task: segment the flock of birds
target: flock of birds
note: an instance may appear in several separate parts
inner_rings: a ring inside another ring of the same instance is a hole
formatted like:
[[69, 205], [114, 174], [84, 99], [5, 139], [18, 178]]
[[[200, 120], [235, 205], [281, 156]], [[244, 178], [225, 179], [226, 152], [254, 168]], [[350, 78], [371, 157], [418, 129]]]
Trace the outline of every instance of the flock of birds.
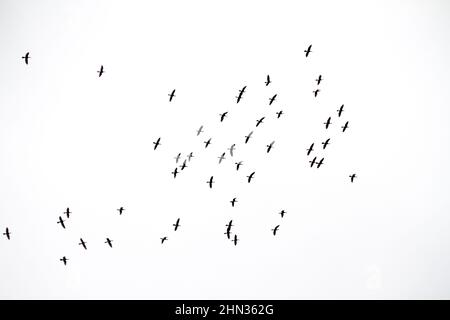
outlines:
[[[171, 173], [174, 179], [184, 170], [188, 167], [188, 163], [195, 157], [192, 151], [186, 155], [186, 158], [181, 161], [181, 153], [178, 153], [174, 158], [176, 166]], [[320, 168], [324, 163], [324, 156], [319, 161], [317, 156], [312, 155], [315, 145], [314, 141], [306, 151], [307, 157], [313, 157], [309, 162], [310, 167]], [[239, 240], [237, 233], [232, 231], [233, 223], [231, 219], [225, 226], [225, 232], [226, 238], [236, 246]], [[227, 150], [227, 152], [222, 152], [218, 157], [218, 164], [220, 164], [226, 159], [227, 153], [234, 158], [236, 148], [236, 144], [232, 144]], [[62, 216], [59, 216], [57, 222], [64, 230], [66, 227], [66, 223], [71, 214], [70, 208], [66, 208]], [[239, 90], [238, 94], [235, 98], [237, 104], [242, 100], [247, 87], [246, 85]], [[319, 87], [323, 79], [321, 74], [315, 81], [318, 87], [313, 91], [314, 97], [317, 97], [320, 91]], [[247, 183], [251, 183], [255, 177], [256, 171], [251, 171], [246, 177]], [[255, 128], [247, 134], [244, 139], [244, 144], [248, 144], [254, 133]], [[156, 151], [161, 144], [161, 136], [153, 142], [153, 150]], [[206, 183], [211, 190], [215, 182], [214, 176], [210, 176]], [[88, 250], [87, 242], [81, 237], [78, 244], [85, 250]], [[256, 120], [255, 129], [263, 124], [266, 117], [264, 116]], [[266, 153], [270, 153], [274, 146], [275, 140], [266, 145]], [[11, 232], [7, 226], [3, 234], [7, 240], [11, 239]], [[113, 240], [106, 236], [104, 243], [111, 248], [113, 248]], [[31, 57], [29, 51], [22, 58], [28, 66]], [[332, 115], [324, 123], [326, 131], [332, 124]], [[330, 143], [331, 137], [322, 142], [322, 150], [325, 150]], [[344, 111], [344, 105], [341, 105], [337, 112], [337, 118], [340, 119]], [[222, 122], [227, 118], [228, 110], [219, 115], [219, 121]], [[278, 224], [270, 230], [275, 237], [280, 228], [280, 224]], [[206, 149], [213, 143], [210, 137], [202, 143], [204, 143], [204, 148]], [[345, 121], [341, 127], [343, 134], [349, 127], [349, 121]], [[173, 225], [175, 232], [181, 227], [179, 217]], [[310, 55], [312, 46], [310, 45], [304, 50], [306, 59]], [[176, 97], [174, 89], [168, 94], [170, 103]], [[243, 161], [238, 161], [234, 163], [237, 172], [243, 165]], [[196, 135], [199, 136], [205, 131], [203, 125], [196, 130]], [[269, 100], [269, 106], [273, 104], [278, 96], [275, 93]], [[97, 72], [100, 78], [105, 72], [102, 64]], [[355, 181], [356, 174], [352, 172], [349, 176], [351, 184]], [[270, 75], [267, 75], [265, 83], [266, 88], [271, 84]], [[276, 119], [278, 119], [284, 114], [282, 109], [275, 113]], [[238, 200], [235, 196], [230, 202], [232, 207], [236, 206]], [[287, 211], [282, 208], [278, 213], [283, 219]], [[66, 266], [68, 259], [65, 255], [59, 260]], [[125, 209], [123, 206], [117, 209], [120, 216], [124, 213]], [[164, 236], [160, 238], [162, 244], [169, 240], [168, 236]], [[66, 219], [62, 219], [64, 215]]]

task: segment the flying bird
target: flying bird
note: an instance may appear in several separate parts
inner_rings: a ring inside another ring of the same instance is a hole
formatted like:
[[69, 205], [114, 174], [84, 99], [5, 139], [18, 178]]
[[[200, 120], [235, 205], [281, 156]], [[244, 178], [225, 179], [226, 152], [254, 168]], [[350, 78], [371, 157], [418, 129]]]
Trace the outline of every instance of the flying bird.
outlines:
[[337, 111], [338, 113], [338, 117], [340, 117], [341, 116], [343, 111], [344, 111], [344, 105], [343, 103]]
[[283, 113], [283, 111], [281, 110], [277, 112], [276, 111], [277, 118], [280, 118]]
[[100, 78], [102, 76], [104, 72], [104, 68], [102, 64], [99, 71], [97, 71], [99, 75]]
[[352, 173], [354, 174], [350, 175], [349, 176], [351, 180], [351, 183], [353, 183], [355, 178], [357, 177], [356, 174]]
[[232, 206], [233, 207], [234, 207], [237, 201], [236, 197], [234, 198], [230, 201], [230, 202]]
[[238, 171], [240, 167], [243, 163], [244, 162], [240, 161], [235, 163], [236, 167], [237, 172]]
[[28, 66], [29, 59], [32, 57], [29, 56], [29, 52], [28, 52], [25, 54], [26, 55], [21, 58], [24, 59], [25, 62]]
[[276, 141], [272, 141], [269, 145], [265, 146], [267, 147], [267, 153], [269, 153], [273, 147], [273, 146], [275, 142]]
[[265, 85], [267, 86], [271, 83], [270, 76], [271, 75], [267, 75]]
[[181, 156], [181, 153], [177, 153], [179, 154], [175, 157], [174, 158], [176, 162], [177, 163], [178, 163]]
[[70, 215], [71, 213], [68, 207], [64, 213], [66, 214], [67, 218], [70, 218]]
[[191, 159], [191, 158], [195, 157], [193, 156], [193, 152], [189, 152], [191, 153], [188, 155], [188, 160], [190, 163]]
[[320, 91], [320, 89], [317, 89], [313, 91], [314, 95], [314, 97], [318, 97], [317, 96]]
[[245, 143], [246, 145], [249, 141], [253, 133], [253, 131], [252, 131], [246, 136], [245, 137]]
[[86, 251], [87, 249], [87, 245], [86, 247], [87, 242], [86, 242], [81, 238], [80, 237], [80, 241], [79, 245], [83, 245], [82, 246]]
[[248, 183], [250, 183], [254, 176], [255, 172], [252, 172], [248, 177], [247, 175], [248, 181]]
[[308, 50], [304, 50], [305, 54], [305, 57], [309, 57], [307, 56], [312, 52], [311, 49], [312, 45], [308, 45], [310, 46], [306, 49]]
[[277, 94], [276, 94], [270, 98], [269, 99], [269, 106], [274, 102], [277, 96]]
[[223, 152], [221, 156], [217, 157], [219, 158], [219, 165], [225, 158], [225, 152]]
[[325, 129], [328, 129], [330, 125], [331, 123], [332, 125], [331, 121], [331, 117], [330, 116], [324, 124], [325, 124]]
[[322, 75], [319, 75], [318, 79], [315, 80], [317, 83], [318, 86], [321, 82], [322, 80]]
[[237, 100], [236, 103], [239, 103], [242, 98], [243, 94], [244, 93], [247, 86], [244, 86], [239, 92], [238, 96], [236, 96]]
[[108, 244], [112, 249], [112, 241], [114, 241], [108, 238], [106, 238], [105, 244]]
[[317, 169], [319, 169], [323, 163], [324, 162], [324, 158], [320, 158], [322, 159], [317, 163]]
[[211, 178], [205, 183], [209, 184], [209, 187], [212, 188], [212, 184], [214, 183], [213, 178], [213, 176], [209, 177]]
[[226, 234], [228, 239], [230, 239], [231, 231], [231, 227], [233, 226], [232, 224], [232, 220], [229, 220], [231, 221], [227, 224], [226, 225], [227, 228], [225, 234]]
[[229, 147], [228, 149], [232, 158], [234, 155], [235, 145], [236, 144], [231, 145], [230, 149]]
[[175, 170], [170, 173], [174, 176], [175, 179], [178, 173], [178, 168], [177, 167], [174, 169]]
[[156, 142], [153, 142], [154, 146], [154, 149], [155, 151], [160, 144], [160, 142], [161, 138], [159, 137]]
[[273, 229], [271, 229], [273, 233], [274, 237], [279, 229], [280, 225], [278, 225]]
[[220, 115], [220, 122], [223, 122], [228, 113], [229, 112], [225, 112], [221, 114]]
[[168, 93], [169, 99], [169, 101], [170, 103], [175, 96], [175, 93], [176, 89], [172, 89], [174, 90], [169, 94]]
[[180, 167], [182, 169], [180, 170], [184, 170], [187, 166], [186, 163], [186, 159], [185, 159]]
[[174, 225], [173, 223], [174, 229], [174, 231], [177, 231], [178, 227], [180, 226], [179, 221], [180, 223], [180, 219], [179, 217]]
[[64, 221], [60, 215], [59, 217], [59, 221], [57, 223], [61, 224], [61, 225], [65, 230], [65, 226]]
[[281, 215], [281, 219], [282, 217], [283, 219], [286, 212], [285, 210], [281, 210], [279, 213]]
[[240, 240], [237, 238], [237, 235], [234, 235], [234, 239], [232, 241], [236, 247], [238, 241]]
[[348, 125], [349, 121], [347, 121], [344, 126], [340, 127], [342, 128], [342, 132], [345, 132], [346, 130], [349, 126]]
[[328, 146], [330, 139], [329, 137], [325, 142], [322, 142], [323, 148], [324, 149]]
[[5, 235], [7, 239], [10, 240], [10, 234], [11, 234], [8, 227], [6, 227], [6, 229], [4, 233], [3, 232], [4, 237]]
[[161, 240], [161, 244], [162, 244], [169, 239], [165, 236], [166, 237], [160, 238]]
[[307, 149], [306, 148], [307, 152], [307, 156], [309, 156], [312, 151], [313, 151], [314, 143], [312, 143], [310, 147]]
[[210, 138], [206, 141], [204, 141], [205, 145], [205, 149], [206, 148], [211, 144], [211, 138]]
[[203, 131], [203, 125], [201, 126], [200, 127], [197, 131], [197, 136], [199, 136]]
[[256, 127], [258, 127], [262, 122], [263, 124], [263, 120], [266, 118], [264, 117], [260, 118], [259, 120], [255, 120], [257, 121]]
[[125, 209], [122, 207], [118, 208], [117, 210], [119, 213], [119, 215], [123, 215], [122, 214]]
[[68, 259], [64, 256], [59, 260], [61, 261], [65, 264], [63, 265], [66, 265], [68, 260], [70, 259]]
[[310, 167], [313, 167], [316, 162], [317, 157], [314, 157], [314, 159], [308, 162], [310, 162]]

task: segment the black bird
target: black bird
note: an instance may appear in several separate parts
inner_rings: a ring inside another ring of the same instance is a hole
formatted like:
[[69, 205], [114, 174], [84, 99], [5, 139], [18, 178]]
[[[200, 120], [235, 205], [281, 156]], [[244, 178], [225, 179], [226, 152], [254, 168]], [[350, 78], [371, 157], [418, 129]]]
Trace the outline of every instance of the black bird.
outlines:
[[238, 201], [236, 200], [238, 199], [234, 198], [230, 201], [232, 205], [232, 207], [234, 207], [236, 202]]
[[193, 156], [193, 152], [189, 152], [191, 153], [188, 155], [188, 161], [191, 161], [191, 158], [195, 157]]
[[329, 137], [325, 142], [322, 142], [323, 148], [324, 149], [328, 146], [330, 139]]
[[79, 245], [82, 245], [85, 250], [87, 250], [87, 245], [86, 247], [87, 242], [86, 242], [81, 238], [80, 237], [80, 241]]
[[253, 133], [253, 131], [252, 131], [246, 136], [245, 137], [245, 143], [247, 144]]
[[108, 244], [112, 249], [112, 241], [114, 241], [108, 238], [107, 237], [105, 243]]
[[248, 181], [248, 183], [250, 183], [254, 176], [255, 172], [252, 172], [248, 177], [247, 175]]
[[211, 142], [211, 137], [209, 140], [205, 141], [204, 140], [205, 146], [206, 149], [210, 144]]
[[161, 240], [161, 244], [165, 243], [163, 242], [169, 239], [165, 236], [166, 237], [160, 238]]
[[104, 72], [104, 69], [102, 64], [99, 71], [97, 71], [99, 75], [100, 78]]
[[179, 154], [175, 157], [173, 158], [177, 161], [175, 162], [178, 163], [181, 156], [181, 153], [177, 153]]
[[160, 144], [160, 142], [161, 138], [159, 137], [156, 142], [153, 142], [154, 146], [154, 149], [155, 151]]
[[320, 158], [322, 159], [317, 163], [317, 168], [318, 170], [323, 163], [324, 159], [325, 158]]
[[338, 116], [339, 118], [344, 110], [344, 105], [345, 104], [341, 105], [339, 109], [337, 110], [338, 114]]
[[322, 80], [322, 76], [320, 74], [318, 78], [318, 79], [315, 80], [317, 83], [318, 86]]
[[199, 136], [203, 131], [203, 124], [197, 131], [197, 136]]
[[224, 122], [223, 121], [227, 115], [228, 113], [229, 112], [225, 112], [221, 114], [220, 115], [220, 122]]
[[175, 93], [176, 89], [172, 89], [174, 90], [169, 94], [168, 93], [169, 99], [169, 101], [170, 103], [175, 96]]
[[235, 156], [234, 155], [235, 145], [236, 144], [231, 145], [230, 149], [229, 147], [228, 149], [230, 152], [231, 157]]
[[186, 161], [185, 159], [180, 167], [182, 171], [183, 170], [187, 167], [186, 162]]
[[122, 214], [125, 209], [122, 207], [118, 208], [117, 210], [119, 213], [119, 215], [123, 215]]
[[214, 183], [213, 178], [213, 176], [209, 177], [211, 178], [205, 183], [208, 183], [210, 188], [212, 188], [212, 184]]
[[306, 148], [307, 152], [307, 156], [309, 156], [312, 151], [313, 151], [314, 143], [312, 143], [310, 147], [307, 149]]
[[219, 165], [225, 158], [225, 152], [223, 152], [221, 156], [217, 157], [219, 158]]
[[230, 220], [230, 221], [227, 225], [226, 223], [227, 230], [226, 228], [226, 232], [225, 234], [227, 235], [228, 239], [230, 239], [231, 229], [232, 225], [233, 227], [232, 222], [234, 220]]
[[287, 212], [285, 210], [281, 210], [279, 213], [281, 216], [281, 218], [284, 218], [284, 214]]
[[8, 240], [10, 240], [10, 234], [11, 234], [8, 227], [6, 227], [6, 229], [4, 233], [2, 234], [5, 235]]
[[331, 125], [329, 124], [333, 124], [331, 122], [331, 117], [330, 116], [324, 124], [325, 124], [325, 129], [329, 129], [327, 128]]
[[343, 129], [342, 132], [346, 132], [344, 131], [349, 127], [348, 124], [350, 122], [347, 121], [344, 126], [340, 127]]
[[178, 173], [178, 169], [177, 166], [174, 170], [174, 171], [171, 172], [174, 177], [175, 179]]
[[283, 113], [283, 112], [281, 109], [280, 111], [276, 112], [277, 116], [277, 118], [280, 118]]
[[355, 173], [351, 174], [353, 175], [349, 175], [350, 179], [351, 179], [351, 183], [353, 183], [355, 178], [357, 177]]
[[267, 86], [271, 83], [270, 76], [271, 75], [267, 75], [265, 85]]
[[28, 65], [28, 62], [31, 57], [29, 56], [29, 52], [28, 52], [25, 54], [26, 55], [21, 58], [24, 59], [26, 64]]
[[174, 231], [177, 231], [178, 227], [180, 226], [179, 221], [180, 223], [180, 219], [179, 217], [174, 225], [173, 223], [174, 229]]
[[320, 89], [317, 89], [313, 91], [315, 97], [317, 97], [317, 96], [320, 91]]
[[275, 236], [280, 226], [281, 225], [277, 225], [274, 229], [270, 229], [273, 231], [273, 235]]
[[63, 265], [66, 265], [68, 260], [70, 259], [68, 259], [64, 256], [59, 260], [61, 261], [65, 264]]
[[61, 224], [61, 225], [65, 230], [65, 226], [64, 221], [60, 215], [59, 217], [59, 221], [57, 223]]
[[234, 235], [234, 239], [232, 241], [236, 247], [238, 241], [240, 240], [237, 238], [237, 235]]
[[269, 106], [274, 102], [277, 96], [277, 94], [276, 94], [270, 98], [269, 99]]
[[256, 127], [258, 127], [262, 122], [263, 124], [263, 120], [266, 118], [264, 117], [260, 118], [259, 120], [255, 120], [257, 121]]
[[273, 146], [275, 142], [276, 141], [272, 141], [269, 145], [265, 146], [267, 147], [267, 153], [269, 153], [273, 147]]
[[71, 213], [69, 209], [68, 207], [64, 213], [66, 214], [67, 218], [69, 218]]
[[311, 161], [309, 161], [310, 163], [310, 167], [313, 167], [316, 162], [317, 157], [313, 157], [315, 158]]
[[243, 163], [244, 162], [240, 161], [235, 163], [236, 165], [236, 170], [238, 171], [240, 167]]
[[310, 46], [306, 49], [308, 50], [304, 50], [305, 54], [306, 54], [305, 57], [308, 57], [309, 53], [313, 52], [311, 50], [312, 45], [308, 45]]
[[245, 86], [239, 91], [239, 95], [237, 97], [236, 95], [237, 101], [236, 103], [239, 103], [242, 98], [243, 93], [244, 93], [247, 86]]

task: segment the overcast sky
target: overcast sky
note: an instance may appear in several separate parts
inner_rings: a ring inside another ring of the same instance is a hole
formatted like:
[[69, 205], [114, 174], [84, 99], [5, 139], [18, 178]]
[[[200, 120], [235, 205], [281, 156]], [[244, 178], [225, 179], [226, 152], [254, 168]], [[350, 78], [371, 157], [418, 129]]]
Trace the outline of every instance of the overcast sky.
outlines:
[[[0, 299], [301, 299], [306, 298], [333, 299], [450, 298], [450, 140], [450, 63], [450, 1], [437, 1], [10, 1], [0, 0]], [[174, 157], [181, 152], [181, 162], [191, 151], [195, 155], [175, 180], [170, 173], [177, 167]], [[239, 241], [236, 246], [223, 234], [230, 219]], [[67, 206], [72, 212], [64, 230], [57, 222]], [[325, 159], [320, 169], [308, 167], [313, 156]], [[235, 98], [242, 86], [248, 86], [239, 105]], [[314, 142], [316, 147], [308, 158], [305, 150]], [[160, 136], [162, 144], [154, 151], [152, 143]], [[233, 143], [237, 146], [233, 157], [226, 151]], [[87, 251], [78, 245], [80, 237], [87, 241]], [[12, 233], [9, 242], [3, 234], [7, 226]], [[243, 138], [251, 131], [255, 132], [247, 145]], [[330, 137], [330, 145], [323, 151], [321, 143]], [[268, 154], [265, 146], [274, 140], [274, 148]], [[323, 124], [330, 115], [332, 124], [327, 130]], [[218, 157], [225, 151], [227, 157], [219, 166]], [[304, 50], [312, 43], [312, 51], [306, 59]], [[179, 218], [181, 227], [175, 232], [172, 225]], [[30, 51], [29, 65], [20, 58]], [[113, 249], [104, 244], [107, 237], [113, 240]], [[344, 103], [344, 112], [339, 118], [336, 110]], [[266, 87], [264, 82], [269, 73], [273, 83]], [[256, 129], [256, 120], [265, 116], [263, 124]], [[171, 103], [168, 94], [175, 88], [176, 95]], [[343, 134], [341, 127], [348, 120], [350, 126]], [[211, 145], [205, 150], [203, 141], [211, 138]], [[214, 175], [213, 189], [205, 182]], [[223, 123], [219, 119], [222, 112], [229, 112]], [[105, 73], [99, 78], [97, 72], [103, 64]], [[318, 87], [314, 80], [321, 74], [323, 79]], [[251, 184], [245, 177], [256, 171]], [[233, 209], [230, 202], [235, 196], [239, 200]], [[65, 267], [60, 260], [64, 255], [69, 259]], [[276, 237], [270, 230], [280, 224]], [[348, 175], [355, 173], [357, 177], [352, 184]], [[275, 113], [281, 109], [284, 113], [278, 120]], [[269, 107], [269, 97], [278, 96]], [[283, 209], [287, 212], [283, 219], [278, 213]], [[195, 134], [202, 124], [205, 132]], [[115, 209], [125, 207], [122, 216]], [[159, 238], [169, 237], [162, 246]], [[236, 172], [237, 161], [244, 163]]]

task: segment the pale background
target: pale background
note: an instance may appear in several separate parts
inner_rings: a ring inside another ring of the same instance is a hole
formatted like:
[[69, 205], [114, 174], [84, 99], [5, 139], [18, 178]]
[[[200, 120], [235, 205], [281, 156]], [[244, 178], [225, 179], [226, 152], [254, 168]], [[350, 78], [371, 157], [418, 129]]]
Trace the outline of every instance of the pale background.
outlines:
[[[0, 238], [0, 298], [202, 299], [403, 298], [450, 298], [450, 111], [450, 1], [439, 1], [31, 1], [0, 1], [0, 231], [9, 226], [13, 239]], [[317, 147], [330, 136], [330, 148], [316, 153], [326, 159], [322, 169], [309, 169], [305, 149], [314, 141]], [[193, 151], [195, 158], [175, 181], [170, 173], [175, 167], [173, 156]], [[217, 157], [233, 143], [237, 143], [236, 157], [217, 166]], [[235, 247], [223, 234], [230, 218], [241, 241]], [[68, 205], [73, 212], [65, 231], [55, 222]], [[317, 100], [312, 95], [318, 74], [324, 75]], [[235, 97], [242, 86], [248, 86], [241, 103], [235, 104]], [[243, 145], [244, 135], [255, 129], [251, 143]], [[264, 145], [276, 140], [274, 150], [267, 156]], [[348, 119], [351, 127], [343, 135], [338, 128]], [[212, 174], [217, 181], [211, 191], [205, 183]], [[162, 136], [162, 146], [154, 152], [152, 141]], [[77, 244], [81, 236], [89, 243], [87, 252]], [[342, 119], [336, 119], [336, 108], [345, 103]], [[220, 125], [218, 114], [229, 110], [229, 117]], [[256, 179], [248, 185], [244, 177], [254, 170]], [[202, 141], [213, 137], [211, 148], [204, 151]], [[266, 116], [263, 126], [254, 129], [255, 119]], [[327, 131], [322, 124], [331, 114], [333, 124]], [[278, 100], [269, 108], [267, 99], [277, 92]], [[182, 224], [176, 233], [171, 226], [179, 216]], [[167, 94], [176, 87], [175, 100], [169, 104]], [[303, 51], [311, 43], [313, 52], [306, 60]], [[233, 163], [243, 159], [242, 171], [236, 172]], [[28, 67], [21, 58], [29, 50], [31, 58]], [[279, 234], [274, 237], [269, 230], [281, 223]], [[206, 130], [199, 138], [194, 131], [202, 124]], [[114, 239], [112, 250], [104, 243], [106, 236]], [[264, 87], [265, 75], [271, 74], [272, 85]], [[287, 114], [277, 121], [274, 113], [281, 109]], [[352, 185], [347, 175], [355, 172], [359, 176]], [[96, 72], [102, 63], [106, 71], [100, 79]], [[115, 209], [122, 205], [127, 211], [120, 217]], [[58, 260], [64, 255], [70, 259], [66, 267]], [[239, 201], [234, 209], [229, 202], [236, 195]], [[283, 220], [276, 213], [282, 209], [288, 212]], [[159, 239], [165, 235], [170, 239], [162, 246]]]

